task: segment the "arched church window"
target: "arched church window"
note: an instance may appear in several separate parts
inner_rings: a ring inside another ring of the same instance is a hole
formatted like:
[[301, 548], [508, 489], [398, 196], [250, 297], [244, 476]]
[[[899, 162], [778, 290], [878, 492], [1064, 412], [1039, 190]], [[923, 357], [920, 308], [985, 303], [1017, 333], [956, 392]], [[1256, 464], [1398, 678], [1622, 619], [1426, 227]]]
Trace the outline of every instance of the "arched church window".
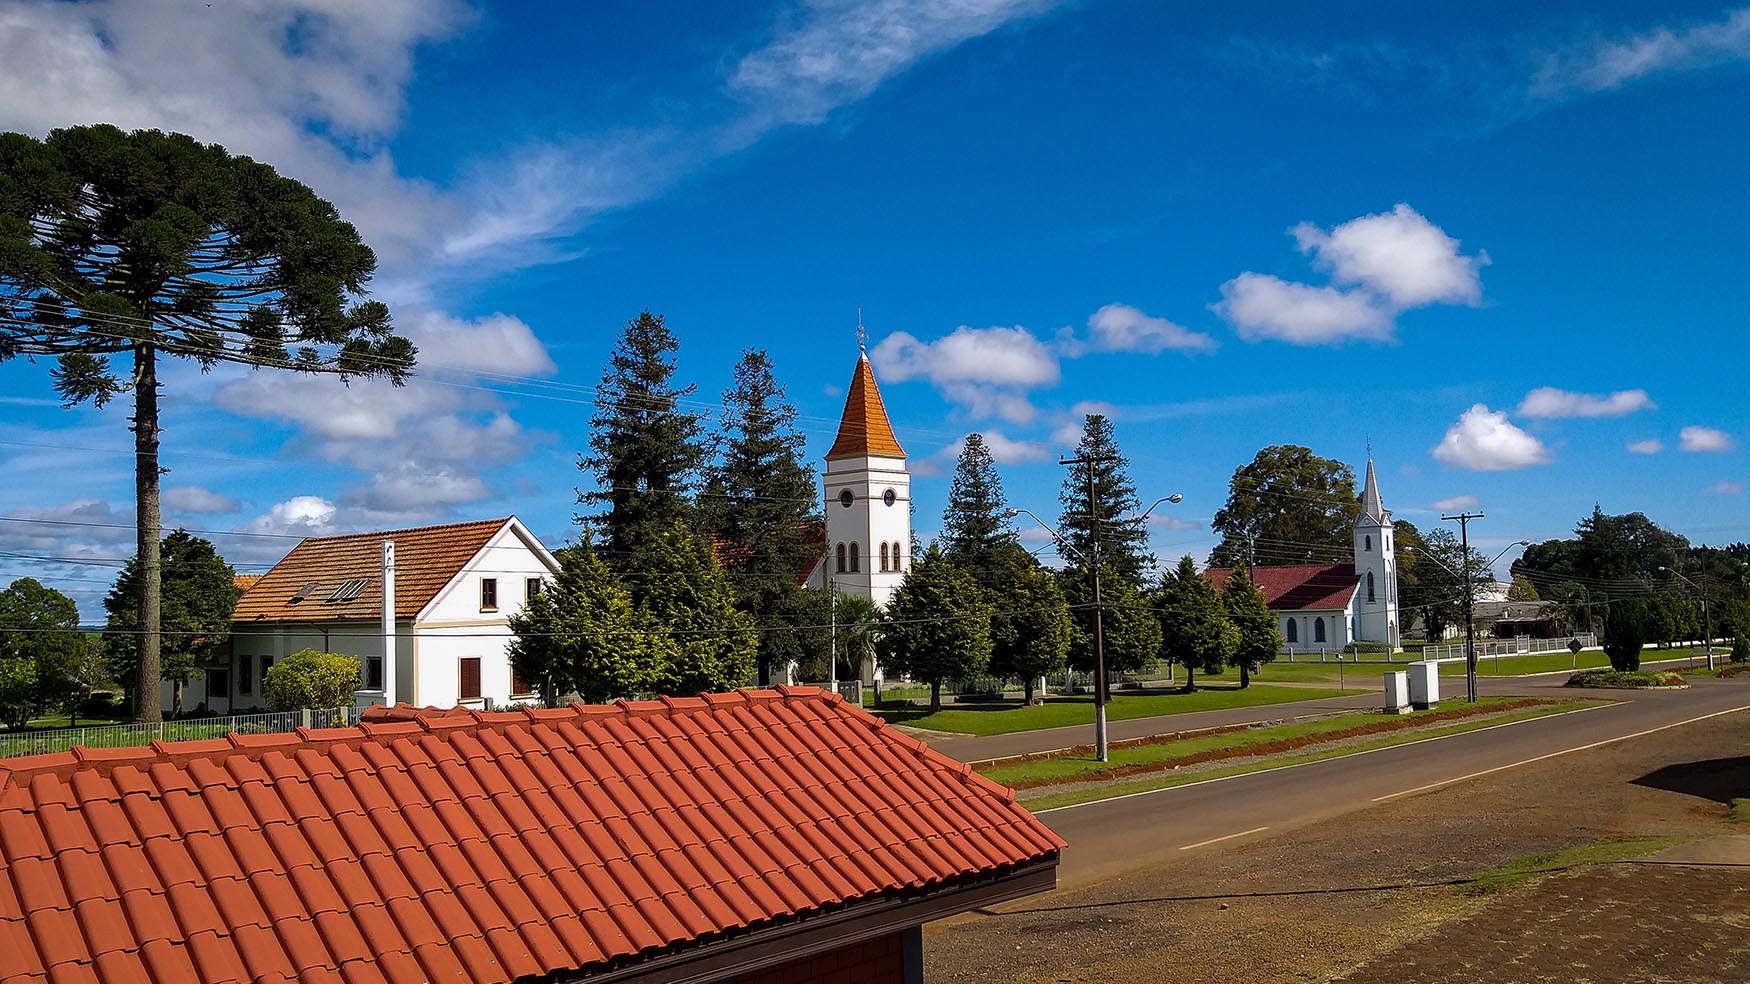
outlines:
[[860, 572], [859, 555], [859, 545], [855, 542], [849, 543], [849, 557], [850, 571], [854, 573]]
[[900, 542], [894, 542], [892, 545], [892, 553], [893, 571], [898, 572], [902, 572], [903, 568], [901, 562], [902, 550]]
[[836, 573], [847, 573], [847, 549], [845, 543], [838, 543], [836, 550]]
[[1371, 552], [1371, 535], [1364, 535], [1364, 552]]
[[1374, 573], [1370, 571], [1366, 573], [1367, 601], [1371, 604], [1376, 601], [1375, 584]]
[[1327, 641], [1326, 634], [1325, 620], [1320, 616], [1314, 620], [1314, 641], [1322, 643]]
[[879, 556], [880, 572], [886, 572], [889, 570], [889, 543], [883, 542], [880, 546]]
[[1298, 643], [1298, 636], [1297, 621], [1293, 618], [1288, 618], [1285, 623], [1286, 627], [1286, 641], [1289, 643]]

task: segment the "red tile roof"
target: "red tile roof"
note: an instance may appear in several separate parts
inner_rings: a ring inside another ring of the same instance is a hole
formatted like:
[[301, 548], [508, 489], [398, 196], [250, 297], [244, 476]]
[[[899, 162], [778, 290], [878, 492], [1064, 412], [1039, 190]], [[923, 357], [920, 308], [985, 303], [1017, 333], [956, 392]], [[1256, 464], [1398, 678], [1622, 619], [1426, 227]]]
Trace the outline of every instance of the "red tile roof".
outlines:
[[1064, 843], [997, 785], [841, 700], [811, 687], [498, 713], [381, 708], [360, 726], [0, 759], [0, 984], [31, 982], [507, 982], [533, 975], [590, 971], [877, 897], [903, 897], [1054, 859]]
[[863, 354], [856, 367], [849, 388], [840, 426], [833, 444], [824, 457], [828, 460], [851, 457], [882, 456], [904, 458], [905, 454], [892, 429], [868, 358]]
[[[1352, 563], [1327, 565], [1260, 567], [1253, 568], [1253, 577], [1265, 597], [1267, 605], [1274, 611], [1317, 611], [1346, 609], [1357, 587], [1357, 574]], [[1204, 573], [1218, 590], [1224, 586], [1233, 571], [1227, 568], [1211, 568]]]

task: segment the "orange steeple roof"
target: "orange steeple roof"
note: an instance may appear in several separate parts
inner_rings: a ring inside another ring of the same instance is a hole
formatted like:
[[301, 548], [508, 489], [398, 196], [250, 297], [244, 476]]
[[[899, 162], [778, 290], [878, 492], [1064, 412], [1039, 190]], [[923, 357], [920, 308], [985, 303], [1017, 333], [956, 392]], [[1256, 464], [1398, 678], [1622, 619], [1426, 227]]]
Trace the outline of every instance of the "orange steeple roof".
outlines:
[[849, 387], [845, 407], [835, 442], [825, 456], [826, 460], [854, 457], [876, 456], [904, 458], [905, 453], [896, 438], [889, 421], [867, 355], [863, 354], [859, 360]]

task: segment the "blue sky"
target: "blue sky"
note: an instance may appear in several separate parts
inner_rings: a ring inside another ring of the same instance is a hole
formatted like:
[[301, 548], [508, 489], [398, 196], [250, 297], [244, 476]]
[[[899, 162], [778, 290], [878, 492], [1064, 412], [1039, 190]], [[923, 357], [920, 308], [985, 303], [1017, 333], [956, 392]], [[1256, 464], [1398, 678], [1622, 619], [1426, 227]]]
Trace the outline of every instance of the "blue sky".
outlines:
[[[0, 10], [0, 128], [33, 132], [94, 120], [184, 130], [274, 163], [336, 202], [381, 254], [376, 291], [423, 350], [425, 375], [403, 390], [181, 366], [170, 373], [165, 457], [169, 520], [197, 528], [281, 536], [214, 537], [241, 569], [263, 570], [297, 535], [516, 513], [552, 543], [568, 538], [593, 386], [618, 327], [644, 307], [667, 315], [703, 407], [716, 400], [742, 347], [769, 348], [818, 456], [829, 442], [856, 354], [853, 328], [861, 307], [890, 414], [916, 468], [917, 523], [926, 537], [938, 527], [955, 441], [978, 429], [998, 448], [1011, 499], [1050, 516], [1077, 416], [1092, 406], [1113, 414], [1143, 500], [1184, 493], [1154, 534], [1162, 558], [1206, 551], [1229, 474], [1264, 444], [1300, 443], [1360, 467], [1370, 440], [1388, 507], [1427, 528], [1445, 507], [1481, 507], [1473, 532], [1486, 547], [1562, 535], [1592, 506], [1642, 512], [1701, 543], [1750, 539], [1745, 460], [1744, 160], [1750, 159], [1750, 9], [1697, 3], [1404, 5], [1235, 3], [1214, 11], [1144, 2], [841, 0], [760, 4], [495, 5], [399, 0], [334, 14], [326, 3], [26, 3]], [[127, 410], [56, 407], [43, 366], [0, 365], [0, 516], [88, 524], [0, 523], [0, 579], [31, 572], [78, 596], [88, 616], [132, 538]]]

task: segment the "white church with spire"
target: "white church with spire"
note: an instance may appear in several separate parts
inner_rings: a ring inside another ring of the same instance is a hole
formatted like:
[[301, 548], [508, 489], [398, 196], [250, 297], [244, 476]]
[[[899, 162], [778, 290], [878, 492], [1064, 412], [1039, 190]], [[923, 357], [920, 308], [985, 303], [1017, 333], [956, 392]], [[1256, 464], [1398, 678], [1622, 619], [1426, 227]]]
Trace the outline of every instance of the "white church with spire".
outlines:
[[[1254, 566], [1251, 572], [1269, 607], [1277, 614], [1286, 649], [1296, 653], [1337, 651], [1353, 642], [1376, 642], [1399, 648], [1401, 627], [1395, 542], [1390, 511], [1384, 508], [1371, 456], [1366, 467], [1360, 514], [1352, 527], [1352, 562], [1285, 566]], [[1219, 589], [1231, 575], [1231, 569], [1213, 568], [1205, 573]]]

